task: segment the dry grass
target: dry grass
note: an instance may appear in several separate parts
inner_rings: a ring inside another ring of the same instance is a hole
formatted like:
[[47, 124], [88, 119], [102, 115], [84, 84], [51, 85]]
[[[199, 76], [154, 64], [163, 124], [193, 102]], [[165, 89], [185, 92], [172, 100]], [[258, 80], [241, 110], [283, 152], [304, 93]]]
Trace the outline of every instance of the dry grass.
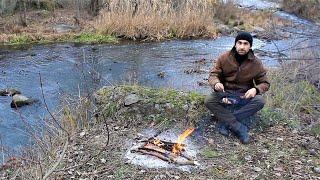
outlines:
[[174, 38], [186, 39], [196, 37], [216, 37], [219, 31], [219, 23], [227, 24], [230, 28], [237, 26], [242, 30], [246, 30], [251, 31], [257, 26], [261, 27], [267, 30], [272, 28], [272, 24], [281, 24], [279, 19], [274, 17], [272, 13], [267, 11], [257, 12], [251, 12], [244, 9], [240, 9], [234, 5], [233, 1], [228, 1], [224, 2], [215, 0], [199, 0], [201, 1], [189, 0], [161, 1], [143, 0], [138, 3], [135, 1], [110, 0], [105, 9], [101, 11], [100, 15], [95, 24], [95, 28], [102, 33], [135, 40], [136, 39], [161, 40], [163, 39]]
[[288, 11], [296, 14], [306, 18], [312, 19], [318, 21], [320, 21], [320, 1], [318, 0], [283, 0], [282, 2], [282, 6], [285, 11]]
[[110, 0], [108, 7], [103, 10], [95, 25], [98, 30], [104, 33], [124, 37], [130, 39], [145, 39], [145, 38], [158, 40], [175, 37], [176, 38], [207, 37], [215, 37], [217, 33], [213, 20], [216, 9], [218, 4], [218, 0], [185, 0], [167, 1], [143, 0], [138, 2], [132, 1]]

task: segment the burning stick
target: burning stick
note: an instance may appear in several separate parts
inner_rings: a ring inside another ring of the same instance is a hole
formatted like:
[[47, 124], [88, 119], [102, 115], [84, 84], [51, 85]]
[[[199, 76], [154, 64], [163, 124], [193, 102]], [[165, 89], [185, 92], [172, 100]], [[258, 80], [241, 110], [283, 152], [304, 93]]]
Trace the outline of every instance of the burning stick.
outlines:
[[[185, 138], [188, 136], [194, 131], [194, 128], [189, 128], [181, 134], [178, 138], [178, 142], [176, 143], [169, 142], [160, 140], [161, 139], [157, 139], [154, 137], [147, 139], [149, 140], [139, 141], [145, 143], [140, 147], [134, 150], [131, 150], [131, 152], [138, 152], [140, 153], [154, 156], [162, 160], [166, 161], [170, 163], [173, 163], [181, 165], [198, 165], [197, 161], [193, 160], [193, 158], [184, 153], [186, 145], [181, 143], [185, 140]], [[181, 157], [183, 158], [179, 158], [179, 156]], [[181, 159], [184, 158], [185, 160]]]

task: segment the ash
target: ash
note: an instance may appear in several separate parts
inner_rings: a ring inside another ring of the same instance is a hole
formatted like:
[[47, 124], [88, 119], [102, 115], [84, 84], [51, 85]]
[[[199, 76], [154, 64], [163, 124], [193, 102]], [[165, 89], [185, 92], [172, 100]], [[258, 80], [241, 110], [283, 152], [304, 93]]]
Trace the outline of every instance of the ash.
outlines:
[[[136, 149], [145, 143], [141, 142], [137, 141], [139, 140], [129, 140], [128, 143], [128, 149], [126, 153], [125, 154], [125, 158], [127, 162], [132, 164], [137, 165], [148, 168], [175, 168], [183, 171], [190, 172], [194, 169], [198, 167], [200, 166], [198, 165], [179, 165], [172, 163], [167, 162], [160, 159], [156, 157], [149, 155], [145, 155], [133, 152], [131, 152], [131, 150]], [[186, 150], [185, 148], [184, 154], [185, 154], [191, 157], [195, 160], [197, 160], [196, 156], [199, 151], [200, 147], [194, 142], [197, 141], [193, 139], [191, 134], [191, 136], [187, 137], [184, 142], [181, 142], [186, 145]], [[184, 130], [178, 129], [180, 130], [174, 129], [170, 129], [163, 132], [161, 132], [158, 136], [154, 137], [164, 141], [174, 142], [177, 142], [178, 137]], [[137, 135], [138, 139], [142, 140], [146, 140], [150, 138], [155, 136], [157, 134], [156, 130], [152, 129], [145, 129], [145, 130]]]

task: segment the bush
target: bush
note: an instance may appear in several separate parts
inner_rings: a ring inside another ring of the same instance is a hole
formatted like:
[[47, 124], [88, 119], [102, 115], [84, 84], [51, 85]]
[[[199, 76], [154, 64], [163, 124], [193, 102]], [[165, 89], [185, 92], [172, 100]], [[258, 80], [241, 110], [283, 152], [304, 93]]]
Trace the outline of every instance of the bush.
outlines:
[[318, 21], [320, 21], [320, 1], [318, 0], [283, 0], [282, 3], [282, 8], [286, 11], [291, 12], [306, 18], [312, 19]]

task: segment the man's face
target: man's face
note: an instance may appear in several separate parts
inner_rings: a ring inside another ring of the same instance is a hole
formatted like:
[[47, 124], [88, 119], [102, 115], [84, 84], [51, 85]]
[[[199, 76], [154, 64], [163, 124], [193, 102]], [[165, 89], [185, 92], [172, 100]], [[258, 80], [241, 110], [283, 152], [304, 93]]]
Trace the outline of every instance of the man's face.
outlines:
[[238, 54], [240, 55], [244, 55], [248, 53], [251, 47], [249, 42], [246, 40], [238, 40], [236, 43], [235, 47]]

